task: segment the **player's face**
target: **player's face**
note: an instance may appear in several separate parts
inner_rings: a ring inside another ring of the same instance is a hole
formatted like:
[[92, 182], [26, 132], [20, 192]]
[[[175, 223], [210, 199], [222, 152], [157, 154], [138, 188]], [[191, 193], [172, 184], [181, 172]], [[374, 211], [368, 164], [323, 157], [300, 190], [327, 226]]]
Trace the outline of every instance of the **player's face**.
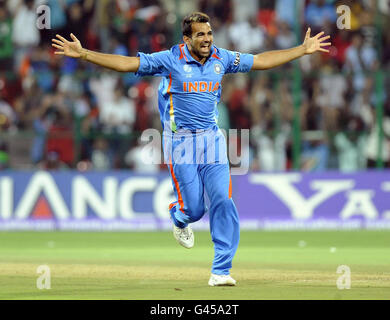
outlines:
[[213, 42], [213, 36], [211, 27], [209, 23], [192, 23], [192, 34], [191, 38], [185, 36], [185, 41], [188, 46], [190, 51], [200, 59], [207, 58], [210, 54], [211, 46]]

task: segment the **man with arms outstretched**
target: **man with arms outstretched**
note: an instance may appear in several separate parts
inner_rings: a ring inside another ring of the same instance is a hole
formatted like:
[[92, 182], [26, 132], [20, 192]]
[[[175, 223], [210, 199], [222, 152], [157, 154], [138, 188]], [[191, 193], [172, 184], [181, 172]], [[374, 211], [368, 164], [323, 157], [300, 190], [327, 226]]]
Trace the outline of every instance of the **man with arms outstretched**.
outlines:
[[[311, 54], [318, 51], [329, 52], [325, 47], [331, 45], [326, 41], [331, 36], [324, 36], [322, 32], [311, 38], [309, 27], [302, 45], [290, 49], [265, 52], [255, 55], [229, 51], [213, 45], [213, 36], [209, 17], [205, 14], [196, 12], [185, 17], [182, 23], [183, 43], [176, 45], [169, 50], [150, 54], [138, 53], [137, 57], [128, 57], [94, 52], [83, 48], [77, 38], [71, 33], [72, 42], [67, 40], [58, 34], [52, 44], [57, 50], [56, 54], [82, 59], [119, 72], [134, 72], [140, 76], [154, 75], [162, 77], [159, 89], [159, 110], [164, 132], [164, 141], [163, 145], [165, 160], [168, 165], [177, 201], [173, 202], [168, 208], [173, 222], [173, 231], [175, 239], [183, 246], [190, 249], [194, 244], [194, 234], [189, 224], [199, 220], [208, 210], [210, 219], [210, 230], [214, 246], [215, 253], [209, 282], [209, 286], [235, 285], [236, 281], [230, 275], [230, 271], [239, 240], [239, 222], [237, 210], [231, 197], [232, 189], [225, 139], [217, 125], [217, 106], [221, 93], [221, 81], [224, 74], [268, 69], [276, 67], [307, 54]], [[210, 208], [205, 207], [204, 196], [205, 190], [210, 200]]]

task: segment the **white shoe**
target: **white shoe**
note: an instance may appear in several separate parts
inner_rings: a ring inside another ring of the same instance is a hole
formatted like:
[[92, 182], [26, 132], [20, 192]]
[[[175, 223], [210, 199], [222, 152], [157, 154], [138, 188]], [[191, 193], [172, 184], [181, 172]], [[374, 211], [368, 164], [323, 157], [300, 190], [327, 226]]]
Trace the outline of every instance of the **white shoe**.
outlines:
[[211, 286], [235, 286], [236, 284], [236, 280], [235, 280], [229, 275], [221, 275], [211, 274], [211, 276], [208, 283], [210, 287]]
[[193, 247], [194, 245], [194, 234], [191, 227], [188, 224], [188, 226], [184, 228], [180, 228], [174, 225], [173, 226], [173, 233], [174, 237], [178, 242], [178, 243], [184, 247], [189, 249]]

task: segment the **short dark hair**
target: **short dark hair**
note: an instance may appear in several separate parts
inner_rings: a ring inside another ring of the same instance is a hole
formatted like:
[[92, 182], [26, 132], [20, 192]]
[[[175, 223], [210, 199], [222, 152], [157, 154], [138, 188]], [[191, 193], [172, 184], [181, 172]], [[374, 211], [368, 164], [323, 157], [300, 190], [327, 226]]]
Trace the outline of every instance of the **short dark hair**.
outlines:
[[193, 12], [185, 17], [182, 22], [182, 34], [186, 36], [191, 37], [192, 35], [192, 23], [205, 23], [210, 22], [210, 18], [207, 14], [200, 12]]

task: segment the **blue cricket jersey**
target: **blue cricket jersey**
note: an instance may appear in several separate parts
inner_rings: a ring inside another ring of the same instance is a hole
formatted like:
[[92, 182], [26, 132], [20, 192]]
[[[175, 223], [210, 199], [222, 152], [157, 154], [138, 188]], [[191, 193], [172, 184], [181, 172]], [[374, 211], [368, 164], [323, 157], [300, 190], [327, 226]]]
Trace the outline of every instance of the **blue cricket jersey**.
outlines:
[[160, 117], [164, 130], [168, 127], [174, 132], [180, 128], [192, 130], [209, 128], [216, 125], [218, 117], [217, 105], [221, 95], [221, 83], [223, 75], [228, 73], [249, 72], [253, 64], [253, 55], [230, 51], [212, 46], [211, 55], [203, 65], [193, 58], [185, 44], [179, 44], [168, 50], [150, 54], [138, 53], [140, 60], [140, 65], [136, 75], [141, 76], [161, 76], [162, 80], [159, 87], [158, 97]]

